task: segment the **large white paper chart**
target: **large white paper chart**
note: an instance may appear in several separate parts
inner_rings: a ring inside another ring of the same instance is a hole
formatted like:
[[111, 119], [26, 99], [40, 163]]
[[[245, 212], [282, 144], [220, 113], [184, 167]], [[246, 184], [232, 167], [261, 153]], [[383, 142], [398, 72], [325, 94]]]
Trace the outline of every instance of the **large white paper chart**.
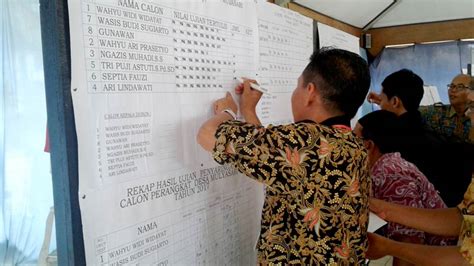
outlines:
[[259, 116], [263, 124], [285, 124], [293, 121], [291, 106], [291, 94], [296, 87], [298, 78], [308, 63], [313, 50], [313, 20], [288, 9], [282, 8], [274, 4], [261, 1], [258, 5], [259, 56], [258, 80], [262, 87], [266, 88], [270, 91], [270, 95], [264, 95], [258, 107]]
[[79, 153], [79, 193], [87, 265], [103, 264], [108, 265], [136, 264], [149, 265], [185, 265], [198, 264], [221, 265], [250, 265], [255, 263], [256, 253], [254, 249], [259, 232], [263, 190], [261, 185], [239, 174], [229, 166], [219, 166], [199, 147], [195, 140], [198, 127], [212, 114], [211, 103], [236, 86], [235, 76], [255, 77], [258, 60], [258, 46], [256, 6], [255, 1], [221, 1], [69, 0], [72, 70], [72, 89]]
[[360, 51], [359, 38], [355, 36], [335, 28], [329, 26], [322, 23], [318, 22], [318, 32], [319, 42], [320, 48], [327, 47], [332, 47], [347, 50], [360, 55]]

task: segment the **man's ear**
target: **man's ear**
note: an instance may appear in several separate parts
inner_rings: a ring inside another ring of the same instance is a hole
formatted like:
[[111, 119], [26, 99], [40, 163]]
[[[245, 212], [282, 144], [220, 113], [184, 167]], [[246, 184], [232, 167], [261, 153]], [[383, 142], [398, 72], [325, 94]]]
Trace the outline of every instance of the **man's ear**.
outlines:
[[306, 86], [304, 105], [307, 106], [311, 105], [316, 100], [319, 95], [319, 91], [316, 87], [314, 83], [310, 82], [308, 82], [308, 83]]
[[403, 104], [401, 100], [398, 96], [393, 96], [390, 100], [391, 103], [393, 107], [398, 108], [396, 109], [403, 108]]
[[399, 115], [407, 111], [402, 101], [399, 97], [395, 96], [393, 98], [392, 96], [393, 102], [393, 106], [397, 113], [397, 115]]
[[367, 140], [369, 139], [365, 140], [364, 139], [364, 144], [365, 148], [369, 151], [374, 148], [375, 144], [372, 140]]

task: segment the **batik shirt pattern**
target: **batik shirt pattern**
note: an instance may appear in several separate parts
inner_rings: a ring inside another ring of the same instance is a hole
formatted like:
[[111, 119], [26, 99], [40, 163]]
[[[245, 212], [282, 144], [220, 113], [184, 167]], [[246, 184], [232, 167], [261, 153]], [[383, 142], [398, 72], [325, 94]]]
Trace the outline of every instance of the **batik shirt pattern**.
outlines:
[[472, 265], [474, 265], [474, 176], [465, 194], [462, 202], [458, 206], [459, 210], [460, 210], [463, 217], [463, 221], [460, 235], [459, 239], [460, 251], [464, 258]]
[[419, 108], [422, 118], [423, 122], [427, 128], [432, 130], [436, 132], [449, 138], [453, 138], [467, 142], [474, 143], [474, 129], [471, 128], [471, 122], [469, 117], [465, 116], [459, 117], [451, 105], [431, 105], [429, 106], [424, 106]]
[[[399, 152], [383, 154], [374, 164], [371, 169], [372, 187], [373, 197], [389, 202], [416, 208], [426, 208], [430, 209], [441, 208], [446, 208], [446, 205], [431, 182], [427, 178], [415, 165], [407, 161], [401, 157]], [[424, 232], [395, 223], [389, 222], [383, 233], [388, 237], [394, 239], [400, 236], [414, 236], [423, 240], [425, 244], [434, 245], [447, 245], [456, 243], [456, 239], [431, 235]]]
[[300, 123], [278, 126], [259, 127], [239, 121], [227, 121], [219, 126], [216, 135], [217, 140], [213, 155], [218, 164], [230, 163], [243, 174], [266, 185], [266, 195], [262, 215], [261, 233], [257, 246], [259, 263], [271, 265], [306, 264], [333, 265], [360, 265], [364, 263], [364, 254], [367, 248], [368, 198], [370, 187], [366, 152], [361, 141], [353, 135], [350, 129], [336, 126], [330, 127], [312, 123]]

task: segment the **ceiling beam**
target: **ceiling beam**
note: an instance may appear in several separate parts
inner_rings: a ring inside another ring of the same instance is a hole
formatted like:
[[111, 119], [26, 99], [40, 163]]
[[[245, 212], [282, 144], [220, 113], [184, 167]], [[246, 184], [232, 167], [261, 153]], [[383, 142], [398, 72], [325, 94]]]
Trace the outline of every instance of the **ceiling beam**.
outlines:
[[299, 13], [303, 15], [311, 18], [317, 21], [338, 29], [348, 33], [357, 37], [361, 37], [361, 29], [348, 24], [328, 16], [324, 15], [313, 10], [302, 6], [296, 3], [290, 2], [288, 4], [288, 8]]
[[461, 20], [456, 20], [439, 22], [416, 24], [379, 28], [371, 29], [366, 32], [367, 34], [371, 34], [372, 46], [368, 51], [373, 57], [379, 54], [385, 46], [412, 43], [418, 43], [440, 41], [466, 39], [474, 38], [474, 19], [463, 19]]
[[383, 10], [378, 14], [362, 28], [362, 32], [366, 32], [369, 29], [378, 21], [384, 16], [397, 5], [400, 1], [401, 0], [392, 0], [394, 1], [390, 4]]

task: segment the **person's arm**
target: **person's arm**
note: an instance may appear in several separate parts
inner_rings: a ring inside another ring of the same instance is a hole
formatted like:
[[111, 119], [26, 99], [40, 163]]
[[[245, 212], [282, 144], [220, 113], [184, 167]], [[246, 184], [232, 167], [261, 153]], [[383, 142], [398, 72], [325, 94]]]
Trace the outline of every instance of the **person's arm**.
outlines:
[[469, 265], [466, 259], [464, 259], [460, 252], [459, 247], [455, 246], [433, 246], [398, 242], [372, 233], [368, 233], [369, 247], [366, 253], [366, 258], [371, 259], [377, 259], [387, 255], [393, 256], [416, 265], [463, 265]]
[[243, 117], [246, 122], [258, 126], [262, 125], [256, 113], [256, 107], [258, 103], [262, 96], [262, 93], [256, 90], [251, 89], [250, 83], [256, 83], [255, 80], [244, 79], [244, 83], [238, 85], [235, 90], [236, 94], [241, 95], [240, 102], [240, 110]]
[[227, 93], [225, 98], [220, 99], [214, 104], [214, 108], [215, 116], [211, 118], [204, 123], [199, 130], [197, 137], [197, 142], [207, 151], [211, 152], [215, 145], [216, 141], [215, 134], [219, 125], [228, 120], [233, 119], [232, 115], [223, 111], [229, 108], [232, 112], [237, 113], [237, 106], [234, 101], [230, 93]]
[[433, 234], [444, 236], [458, 236], [461, 228], [462, 220], [462, 216], [458, 208], [425, 209], [409, 207], [391, 203], [373, 198], [369, 200], [369, 208], [383, 219], [388, 221], [397, 223]]
[[[212, 151], [216, 142], [215, 134], [220, 124], [232, 118], [228, 113], [224, 112], [224, 110], [228, 109], [232, 110], [236, 115], [237, 111], [237, 106], [230, 93], [227, 93], [225, 97], [216, 101], [214, 104], [214, 110], [215, 116], [206, 121], [199, 130], [197, 137], [197, 142], [207, 151]], [[240, 84], [235, 88], [235, 92], [241, 96], [240, 103], [240, 110], [246, 122], [257, 126], [261, 126], [261, 123], [256, 113], [256, 107], [263, 93], [250, 88], [250, 82], [255, 82], [257, 81], [245, 79], [244, 83]]]
[[[286, 134], [285, 126], [264, 128], [260, 126], [260, 123], [256, 115], [255, 108], [261, 95], [261, 92], [253, 93], [256, 91], [245, 91], [250, 89], [250, 80], [245, 80], [243, 85], [236, 88], [236, 93], [241, 95], [240, 104], [242, 112], [249, 121], [244, 122], [236, 120], [228, 121], [230, 117], [224, 110], [231, 108], [235, 112], [236, 106], [232, 96], [228, 93], [226, 97], [215, 102], [214, 107], [215, 116], [206, 121], [201, 127], [198, 133], [197, 139], [199, 144], [205, 149], [212, 152], [212, 155], [215, 161], [220, 164], [232, 164], [237, 170], [245, 175], [269, 186], [279, 186], [287, 179], [276, 180], [281, 177], [275, 169], [275, 163], [286, 149], [275, 144], [284, 144], [285, 142], [282, 136]], [[269, 138], [273, 138], [272, 142], [268, 142]], [[290, 126], [288, 130], [293, 130]]]
[[469, 90], [467, 98], [468, 98], [468, 108], [467, 115], [470, 119], [471, 125], [469, 133], [469, 141], [470, 143], [474, 143], [474, 87], [473, 90]]
[[259, 118], [258, 117], [255, 111], [253, 111], [248, 112], [241, 112], [244, 118], [244, 120], [248, 123], [253, 124], [257, 126], [261, 126], [262, 125]]
[[372, 91], [371, 93], [370, 91], [367, 97], [367, 101], [370, 103], [373, 103], [379, 105], [380, 105], [381, 101], [381, 99], [380, 95]]
[[469, 142], [474, 144], [474, 111], [472, 111], [471, 118], [471, 125], [469, 133]]

